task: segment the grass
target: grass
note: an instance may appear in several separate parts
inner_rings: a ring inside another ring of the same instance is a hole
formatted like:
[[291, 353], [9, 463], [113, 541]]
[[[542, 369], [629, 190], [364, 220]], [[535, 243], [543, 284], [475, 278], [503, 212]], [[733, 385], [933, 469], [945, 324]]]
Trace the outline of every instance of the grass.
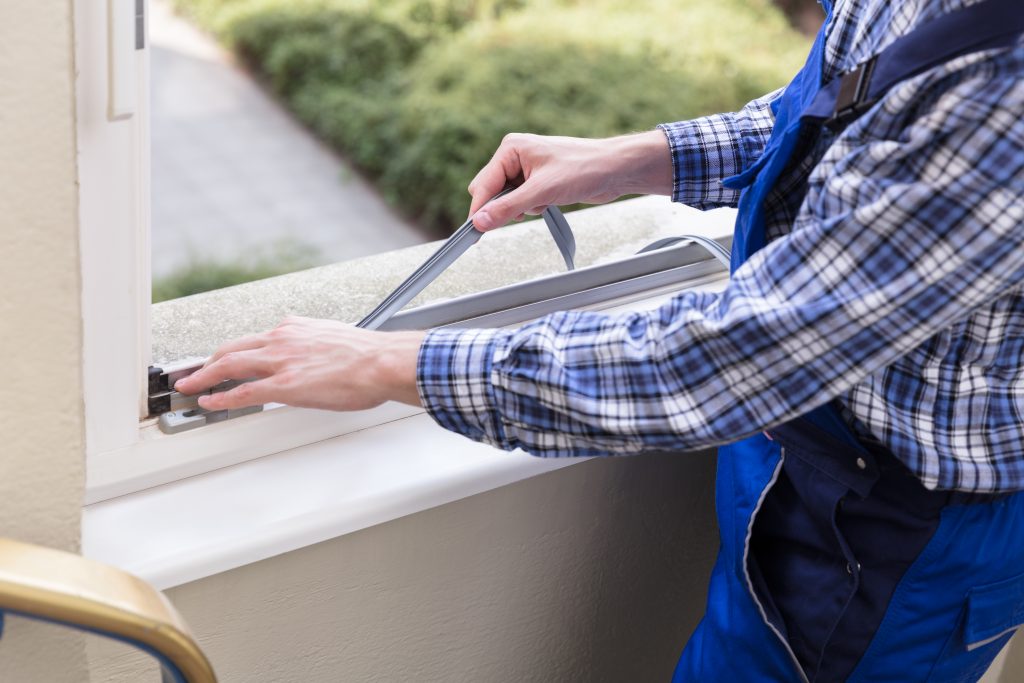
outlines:
[[185, 264], [166, 275], [154, 278], [152, 288], [152, 302], [156, 303], [296, 271], [319, 265], [316, 248], [293, 241], [282, 240], [252, 254], [247, 259], [215, 259], [193, 254]]

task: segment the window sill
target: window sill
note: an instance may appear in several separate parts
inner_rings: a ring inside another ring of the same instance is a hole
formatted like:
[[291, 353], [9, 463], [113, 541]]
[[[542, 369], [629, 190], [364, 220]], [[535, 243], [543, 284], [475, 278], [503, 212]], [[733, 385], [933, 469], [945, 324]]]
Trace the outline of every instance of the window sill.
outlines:
[[[436, 247], [425, 245], [229, 288], [153, 306], [155, 357], [175, 359], [205, 354], [225, 339], [272, 327], [287, 312], [346, 320], [358, 319]], [[174, 435], [165, 435], [149, 422], [121, 425], [120, 447], [90, 450], [85, 504], [92, 504], [256, 458], [374, 427], [416, 413], [405, 406], [389, 405], [370, 411], [340, 415], [284, 407]], [[734, 211], [702, 212], [652, 196], [576, 212], [570, 216], [578, 237], [577, 261], [583, 268], [568, 276], [577, 287], [593, 265], [622, 260], [656, 238], [690, 232], [716, 238], [729, 235]], [[418, 303], [433, 302], [417, 311], [446, 306], [438, 301], [527, 280], [543, 288], [544, 276], [563, 272], [564, 265], [540, 221], [491, 233], [423, 293]], [[708, 266], [684, 266], [691, 286], [704, 286], [703, 278], [718, 279], [711, 261]], [[508, 321], [476, 319], [473, 323], [483, 326], [508, 325]], [[678, 278], [661, 284], [664, 291], [679, 291]], [[521, 321], [534, 315], [525, 307], [513, 311]], [[473, 296], [447, 306], [462, 311]], [[91, 430], [94, 437], [114, 433], [107, 428]], [[637, 300], [637, 294], [617, 302], [607, 301], [600, 306]], [[676, 255], [665, 253], [660, 258], [675, 264]], [[594, 289], [598, 299], [607, 295]]]
[[124, 569], [163, 589], [176, 586], [581, 462], [577, 459], [538, 459], [519, 451], [507, 453], [442, 430], [423, 413], [376, 427], [297, 448], [84, 507], [82, 525], [83, 555]]
[[[161, 588], [179, 585], [581, 462], [577, 459], [542, 460], [520, 452], [504, 453], [444, 431], [420, 410], [388, 403], [372, 411], [338, 414], [284, 407], [168, 437], [144, 424], [134, 445], [90, 455], [83, 523], [83, 553], [131, 572]], [[359, 318], [436, 247], [425, 245], [154, 305], [154, 357], [171, 359], [206, 355], [223, 339], [268, 328], [288, 312], [350, 321]], [[577, 262], [581, 267], [621, 259], [657, 238], [691, 232], [715, 238], [730, 234], [734, 212], [727, 210], [703, 213], [659, 198], [643, 198], [574, 213], [569, 219], [577, 233]], [[489, 235], [413, 304], [445, 299], [560, 272], [564, 267], [542, 224], [537, 222]], [[726, 281], [722, 273], [695, 278], [689, 286], [720, 286]], [[648, 306], [680, 286], [649, 292]], [[635, 296], [619, 308], [644, 306]]]
[[[370, 527], [588, 460], [584, 458], [538, 459], [520, 451], [507, 453], [441, 429], [426, 413], [393, 403], [372, 411], [336, 416], [340, 419], [392, 415], [392, 421], [268, 455], [86, 506], [82, 514], [83, 555], [129, 570], [162, 590]], [[242, 417], [234, 426], [229, 422], [216, 425], [208, 434], [195, 434], [202, 440], [230, 438], [216, 429], [247, 429]], [[257, 456], [268, 447], [249, 432], [241, 436]], [[319, 412], [285, 408], [280, 411], [287, 419], [299, 419]], [[637, 308], [658, 304], [661, 296], [616, 308]], [[703, 286], [717, 288], [727, 281], [721, 276]]]

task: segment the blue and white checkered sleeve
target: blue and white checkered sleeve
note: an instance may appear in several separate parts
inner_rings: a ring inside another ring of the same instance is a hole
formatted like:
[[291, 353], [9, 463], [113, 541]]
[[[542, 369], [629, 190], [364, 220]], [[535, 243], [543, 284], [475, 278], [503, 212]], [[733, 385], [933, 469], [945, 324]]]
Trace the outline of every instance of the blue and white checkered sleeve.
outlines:
[[495, 407], [494, 390], [491, 380], [492, 360], [496, 349], [506, 347], [511, 333], [500, 330], [455, 330], [442, 328], [429, 331], [419, 350], [417, 366], [417, 387], [421, 400], [431, 416], [443, 427], [473, 439], [509, 449], [513, 447], [507, 443], [499, 414]]
[[645, 450], [676, 448], [699, 432], [699, 441], [725, 442], [739, 430], [751, 427], [723, 419], [708, 436], [711, 415], [685, 396], [684, 386], [692, 380], [707, 381], [710, 368], [677, 364], [681, 335], [699, 316], [698, 311], [715, 306], [716, 294], [686, 292], [657, 312], [629, 313], [614, 316], [578, 311], [554, 313], [513, 331], [436, 329], [428, 333], [419, 350], [417, 381], [420, 397], [429, 413], [442, 427], [504, 449], [521, 448], [537, 456], [585, 456], [638, 453]]
[[771, 104], [782, 93], [781, 89], [752, 101], [736, 113], [714, 115], [687, 121], [663, 124], [657, 126], [667, 135], [673, 166], [673, 201], [704, 209], [726, 206], [736, 206], [740, 192], [722, 186], [721, 180], [739, 173], [759, 157], [770, 135], [775, 119]]
[[[942, 363], [925, 342], [1007, 293], [1020, 290], [1024, 275], [1024, 126], [1019, 114], [1024, 108], [1024, 52], [1005, 58], [999, 69], [984, 63], [954, 79], [945, 79], [931, 109], [906, 122], [905, 107], [879, 108], [871, 125], [900, 132], [891, 138], [862, 138], [868, 118], [832, 145], [812, 176], [807, 198], [788, 235], [773, 240], [735, 271], [723, 293], [683, 291], [656, 310], [611, 315], [576, 311], [552, 314], [512, 331], [438, 330], [428, 334], [419, 351], [419, 393], [430, 414], [443, 426], [504, 448], [518, 447], [541, 456], [628, 454], [649, 450], [685, 450], [729, 442], [796, 417], [871, 379], [890, 400], [908, 402], [901, 412], [914, 425], [929, 423], [949, 434], [951, 452], [969, 437], [957, 410], [922, 408], [923, 395], [938, 403], [955, 401], [963, 382], [948, 385], [910, 373], [876, 374], [911, 355], [915, 363]], [[1020, 424], [1019, 389], [978, 411], [1000, 410]], [[938, 439], [934, 433], [922, 432], [917, 437]]]

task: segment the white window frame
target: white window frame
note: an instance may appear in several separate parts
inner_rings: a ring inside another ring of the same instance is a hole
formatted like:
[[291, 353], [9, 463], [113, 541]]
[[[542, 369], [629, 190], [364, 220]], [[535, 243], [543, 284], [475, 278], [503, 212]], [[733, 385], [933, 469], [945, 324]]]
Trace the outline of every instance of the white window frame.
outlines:
[[239, 420], [168, 438], [145, 421], [147, 368], [151, 363], [150, 175], [148, 78], [149, 74], [148, 25], [145, 48], [126, 54], [135, 73], [134, 92], [119, 92], [121, 99], [135, 103], [129, 116], [111, 117], [110, 96], [111, 74], [125, 66], [111, 62], [127, 57], [112, 50], [111, 14], [115, 11], [134, 8], [134, 0], [75, 0], [75, 29], [78, 162], [80, 189], [80, 244], [82, 276], [84, 398], [86, 418], [87, 468], [86, 504], [158, 485], [254, 458], [423, 412], [406, 406], [390, 405], [374, 411], [345, 415], [285, 408], [268, 412], [253, 420]]
[[[149, 162], [148, 99], [138, 95], [146, 90], [149, 67], [148, 35], [146, 49], [114, 54], [110, 21], [114, 9], [124, 9], [115, 1], [76, 0], [74, 5], [80, 238], [83, 324], [83, 368], [87, 455], [89, 465], [105, 455], [136, 446], [139, 440], [138, 418], [146, 406], [140, 370], [148, 364], [150, 341], [149, 308]], [[116, 60], [118, 69], [135, 69], [134, 92], [124, 87], [119, 96], [134, 104], [134, 113], [115, 119], [111, 117], [110, 90]]]
[[[83, 353], [87, 456], [86, 504], [95, 503], [340, 436], [421, 414], [422, 409], [392, 403], [373, 410], [343, 414], [283, 407], [173, 435], [162, 434], [151, 419], [147, 421], [147, 369], [151, 364], [151, 306], [149, 110], [148, 85], [149, 70], [148, 27], [145, 48], [120, 57], [131, 60], [129, 71], [134, 70], [134, 93], [118, 93], [135, 113], [112, 119], [109, 98], [110, 75], [125, 65], [111, 64], [109, 11], [134, 6], [134, 0], [75, 0], [75, 45], [78, 76], [76, 82], [84, 348]], [[652, 291], [625, 299], [634, 301], [679, 288], [655, 281]], [[699, 271], [693, 285], [723, 278]], [[498, 315], [488, 324], [509, 325], [514, 317]], [[602, 300], [599, 308], [620, 305], [623, 300]]]

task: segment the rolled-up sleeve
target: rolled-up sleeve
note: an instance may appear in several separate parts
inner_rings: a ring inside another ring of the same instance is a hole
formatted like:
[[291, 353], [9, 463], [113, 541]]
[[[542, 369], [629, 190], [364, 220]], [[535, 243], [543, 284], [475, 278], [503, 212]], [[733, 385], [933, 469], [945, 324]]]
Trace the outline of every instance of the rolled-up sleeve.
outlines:
[[687, 121], [662, 124], [658, 126], [666, 135], [670, 148], [673, 167], [673, 201], [704, 209], [736, 205], [740, 192], [722, 186], [721, 180], [741, 172], [761, 155], [769, 138], [775, 118], [771, 103], [782, 93], [781, 89], [750, 102], [738, 112], [709, 116]]
[[427, 411], [442, 427], [473, 439], [512, 449], [506, 441], [500, 417], [497, 411], [491, 379], [492, 362], [496, 349], [507, 347], [511, 333], [499, 330], [464, 330], [436, 329], [429, 332], [420, 347], [417, 366], [417, 390]]
[[[918, 346], [1019, 286], [1024, 279], [1024, 112], [1024, 85], [1011, 69], [982, 71], [935, 97], [933, 107], [886, 139], [860, 139], [863, 128], [835, 143], [812, 175], [808, 197], [789, 234], [776, 239], [736, 270], [723, 293], [683, 291], [656, 310], [612, 315], [575, 311], [552, 314], [512, 331], [432, 331], [420, 348], [419, 389], [426, 408], [442, 425], [481, 441], [547, 456], [622, 454], [665, 448], [685, 450], [728, 442], [789, 419], [829, 401], [913, 351], [920, 363], [941, 363], [943, 358], [921, 360]], [[920, 386], [953, 405], [962, 386], [895, 374], [876, 389], [886, 396], [919, 395]], [[967, 438], [953, 408], [927, 414], [929, 433]]]

